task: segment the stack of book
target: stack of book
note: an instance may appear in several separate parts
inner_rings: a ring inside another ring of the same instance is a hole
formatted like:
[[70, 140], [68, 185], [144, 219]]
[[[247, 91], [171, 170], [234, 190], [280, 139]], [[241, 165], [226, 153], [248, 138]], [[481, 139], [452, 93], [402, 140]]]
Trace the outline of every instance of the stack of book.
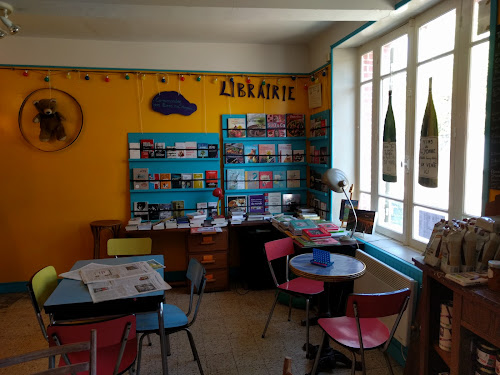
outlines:
[[302, 230], [305, 229], [313, 228], [317, 228], [317, 227], [316, 223], [312, 220], [306, 219], [295, 219], [297, 220], [292, 220], [289, 225], [289, 229], [293, 236], [298, 236], [302, 235]]
[[228, 223], [226, 219], [223, 215], [214, 215], [212, 221], [212, 226], [217, 227], [223, 227], [227, 226]]
[[284, 231], [288, 230], [289, 225], [292, 220], [292, 216], [288, 215], [279, 214], [272, 217], [271, 220], [272, 225], [278, 229], [278, 230], [282, 230]]
[[264, 213], [254, 213], [250, 212], [246, 214], [247, 220], [248, 221], [255, 221], [264, 220], [265, 216]]
[[173, 220], [167, 220], [169, 221], [165, 221], [164, 224], [166, 229], [170, 229], [177, 228], [177, 222]]
[[322, 228], [331, 233], [334, 233], [339, 231], [340, 229], [341, 228], [337, 225], [333, 223], [329, 222], [320, 222], [316, 225], [321, 228]]
[[127, 225], [125, 228], [126, 231], [129, 231], [138, 230], [138, 226], [141, 222], [142, 221], [141, 217], [134, 217], [129, 220]]
[[153, 223], [152, 229], [155, 230], [161, 230], [165, 229], [165, 223], [163, 221], [159, 221], [161, 222], [158, 222], [154, 224]]
[[202, 227], [203, 224], [206, 218], [206, 215], [202, 213], [198, 212], [190, 212], [192, 213], [187, 213], [187, 217], [189, 218], [190, 227]]
[[151, 230], [152, 228], [152, 223], [148, 221], [146, 222], [142, 222], [139, 224], [138, 225], [138, 230]]
[[186, 216], [179, 216], [176, 218], [177, 224], [177, 228], [190, 228], [189, 218]]
[[302, 237], [307, 240], [312, 241], [316, 241], [321, 239], [330, 238], [331, 238], [331, 236], [329, 232], [322, 228], [318, 227], [317, 228], [303, 229], [302, 232]]

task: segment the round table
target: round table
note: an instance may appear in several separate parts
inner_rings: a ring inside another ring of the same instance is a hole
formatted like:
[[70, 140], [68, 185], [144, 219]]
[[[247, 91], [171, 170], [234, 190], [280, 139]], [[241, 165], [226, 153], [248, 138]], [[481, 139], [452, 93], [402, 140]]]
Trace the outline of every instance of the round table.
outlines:
[[[332, 265], [327, 267], [320, 266], [310, 263], [313, 258], [313, 253], [307, 253], [293, 257], [289, 263], [290, 268], [294, 274], [302, 277], [325, 282], [325, 289], [324, 293], [326, 300], [327, 311], [322, 314], [327, 317], [331, 317], [330, 308], [330, 284], [338, 282], [342, 282], [356, 279], [364, 274], [366, 270], [366, 266], [362, 261], [350, 256], [339, 254], [330, 254], [330, 261], [334, 261]], [[351, 366], [351, 360], [341, 353], [333, 350], [329, 345], [327, 336], [326, 336], [321, 357], [324, 362], [328, 361], [334, 369], [336, 362], [341, 362], [347, 367]], [[310, 358], [314, 358], [314, 353], [318, 349], [309, 347]]]
[[102, 230], [109, 230], [112, 234], [111, 238], [115, 238], [119, 236], [119, 233], [121, 225], [121, 220], [98, 220], [90, 223], [90, 225], [94, 240], [94, 259], [100, 259], [100, 236]]

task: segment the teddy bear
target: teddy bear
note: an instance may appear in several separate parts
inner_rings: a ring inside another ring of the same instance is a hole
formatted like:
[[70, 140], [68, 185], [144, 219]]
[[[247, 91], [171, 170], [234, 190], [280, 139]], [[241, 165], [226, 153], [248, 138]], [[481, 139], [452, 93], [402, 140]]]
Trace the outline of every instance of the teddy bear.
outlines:
[[43, 142], [48, 142], [54, 135], [57, 140], [62, 141], [66, 139], [66, 135], [64, 127], [62, 123], [65, 119], [63, 115], [57, 111], [57, 104], [56, 99], [41, 99], [33, 102], [39, 113], [34, 117], [33, 122], [36, 123], [40, 123], [40, 132], [39, 139]]

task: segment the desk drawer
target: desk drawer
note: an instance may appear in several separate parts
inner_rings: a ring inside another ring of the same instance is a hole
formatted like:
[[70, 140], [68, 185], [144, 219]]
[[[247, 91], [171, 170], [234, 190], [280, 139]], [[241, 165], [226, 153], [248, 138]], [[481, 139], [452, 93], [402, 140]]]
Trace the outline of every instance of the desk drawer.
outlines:
[[207, 270], [206, 277], [207, 275], [207, 281], [205, 289], [208, 292], [215, 291], [228, 290], [228, 271], [226, 267], [226, 269], [212, 270]]
[[196, 234], [188, 235], [187, 242], [187, 249], [188, 253], [197, 252], [201, 252], [219, 250], [226, 250], [228, 246], [227, 231], [223, 231], [223, 232], [215, 234], [207, 235]]
[[494, 337], [500, 334], [500, 316], [496, 316], [495, 312], [487, 307], [476, 304], [474, 304], [470, 301], [466, 300], [462, 305], [462, 320], [467, 323], [471, 325], [478, 333], [488, 336], [493, 335]]
[[222, 269], [220, 268], [226, 269], [228, 265], [228, 257], [227, 252], [208, 252], [201, 254], [193, 254], [191, 253], [187, 256], [190, 258], [194, 258], [201, 262], [207, 271], [213, 269]]

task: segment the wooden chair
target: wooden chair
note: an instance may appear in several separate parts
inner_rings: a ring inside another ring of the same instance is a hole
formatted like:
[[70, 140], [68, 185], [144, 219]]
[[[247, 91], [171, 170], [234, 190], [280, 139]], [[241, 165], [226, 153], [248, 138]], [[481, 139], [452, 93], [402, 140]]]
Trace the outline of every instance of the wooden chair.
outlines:
[[152, 238], [113, 238], [108, 240], [107, 245], [107, 254], [114, 257], [122, 256], [145, 255], [151, 254], [152, 244]]
[[52, 358], [58, 355], [67, 355], [71, 353], [89, 351], [89, 360], [85, 362], [82, 362], [34, 373], [33, 375], [60, 375], [72, 373], [72, 374], [84, 371], [88, 371], [88, 375], [97, 375], [97, 335], [96, 330], [92, 330], [91, 333], [90, 341], [69, 344], [48, 348], [3, 359], [0, 359], [0, 368], [8, 367], [18, 364], [40, 359], [45, 358]]

